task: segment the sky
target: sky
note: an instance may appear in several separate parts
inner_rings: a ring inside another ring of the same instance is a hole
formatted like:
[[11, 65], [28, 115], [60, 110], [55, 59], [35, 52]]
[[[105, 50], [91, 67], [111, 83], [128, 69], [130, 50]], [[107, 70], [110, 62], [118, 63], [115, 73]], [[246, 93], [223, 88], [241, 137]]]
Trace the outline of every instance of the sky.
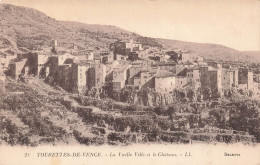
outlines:
[[99, 24], [114, 25], [139, 34], [144, 36], [194, 42], [205, 43], [214, 43], [224, 45], [242, 51], [260, 51], [260, 0], [0, 0], [5, 3], [34, 8], [43, 12], [49, 16], [58, 20], [69, 21], [76, 21], [91, 24]]

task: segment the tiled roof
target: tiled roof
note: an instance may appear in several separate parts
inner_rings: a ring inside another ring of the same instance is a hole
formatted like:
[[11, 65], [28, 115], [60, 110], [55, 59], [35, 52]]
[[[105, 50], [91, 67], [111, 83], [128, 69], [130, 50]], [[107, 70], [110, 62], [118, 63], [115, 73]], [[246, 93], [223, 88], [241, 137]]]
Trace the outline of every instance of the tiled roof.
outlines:
[[180, 72], [176, 75], [179, 76], [186, 77], [187, 75], [187, 68], [184, 69]]
[[173, 77], [174, 77], [177, 75], [172, 72], [167, 70], [159, 70], [156, 74], [156, 76], [154, 77], [159, 78]]
[[193, 70], [199, 70], [201, 68], [198, 66], [192, 66], [194, 67], [189, 67], [186, 69]]
[[71, 58], [69, 58], [65, 60], [64, 64], [72, 64], [74, 60]]
[[182, 62], [178, 64], [187, 65], [193, 65], [193, 63], [189, 61], [187, 62]]

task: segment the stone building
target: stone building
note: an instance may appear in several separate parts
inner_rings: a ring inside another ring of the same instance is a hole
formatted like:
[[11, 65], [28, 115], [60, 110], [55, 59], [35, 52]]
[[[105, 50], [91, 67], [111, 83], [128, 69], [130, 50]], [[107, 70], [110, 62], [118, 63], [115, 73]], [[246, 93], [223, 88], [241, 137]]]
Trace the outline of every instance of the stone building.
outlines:
[[176, 83], [175, 81], [176, 85], [176, 89], [179, 90], [183, 91], [185, 88], [186, 90], [186, 88], [188, 85], [187, 77], [185, 76], [180, 75], [176, 76]]
[[130, 41], [118, 41], [114, 43], [110, 44], [110, 50], [112, 50], [114, 54], [127, 55], [129, 55], [131, 52], [136, 51], [142, 50], [142, 44], [138, 43], [139, 42], [134, 42], [133, 39], [130, 39]]
[[113, 84], [113, 89], [114, 91], [118, 91], [124, 88], [125, 86], [125, 80], [123, 79], [117, 78], [112, 80], [114, 81], [112, 82]]
[[174, 73], [167, 70], [160, 70], [156, 73], [155, 80], [155, 91], [159, 93], [167, 92], [171, 92], [176, 88], [175, 83], [176, 85], [175, 81], [176, 75]]
[[[221, 94], [223, 93], [222, 88], [222, 68], [218, 67], [219, 68], [214, 68], [210, 66], [200, 66], [200, 76], [201, 88], [204, 89], [208, 88], [211, 89], [212, 92], [219, 92]], [[231, 78], [231, 76], [229, 80], [232, 81], [234, 80], [230, 80]], [[227, 73], [229, 73], [228, 71]], [[228, 80], [226, 82], [228, 84], [227, 82]]]
[[153, 67], [149, 69], [143, 69], [140, 73], [140, 84], [139, 89], [146, 88], [156, 89], [155, 88], [155, 77], [158, 71], [158, 68], [154, 67]]
[[209, 79], [209, 86], [212, 92], [217, 93], [215, 92], [220, 92], [218, 93], [223, 94], [222, 89], [222, 81], [221, 83], [222, 78], [220, 77], [222, 77], [222, 73], [221, 68], [217, 68], [219, 69], [209, 67], [208, 73]]
[[17, 59], [12, 59], [9, 64], [8, 73], [8, 75], [16, 80], [18, 80], [19, 76], [25, 74], [25, 68], [27, 60], [28, 59], [21, 59], [15, 58]]
[[210, 61], [206, 63], [208, 63], [208, 66], [210, 66], [214, 68], [218, 69], [222, 68], [222, 63], [214, 61]]
[[170, 58], [170, 59], [176, 62], [180, 61], [181, 60], [181, 56], [180, 52], [171, 51], [167, 51], [165, 54], [171, 57]]
[[113, 90], [120, 90], [125, 87], [125, 86], [128, 82], [129, 76], [130, 78], [130, 74], [129, 70], [131, 67], [131, 65], [125, 64], [127, 65], [122, 65], [116, 66], [118, 67], [114, 69], [113, 74], [113, 81], [112, 79], [113, 86]]
[[113, 90], [120, 90], [125, 87], [128, 75], [127, 77], [127, 69], [123, 69], [123, 70], [116, 69], [113, 73], [113, 81], [112, 79], [113, 85]]
[[106, 66], [103, 64], [92, 64], [90, 68], [88, 70], [88, 74], [87, 78], [88, 76], [87, 82], [89, 90], [90, 89], [95, 88], [100, 89], [105, 85], [106, 71]]
[[239, 68], [238, 71], [238, 84], [240, 89], [245, 89], [245, 86], [247, 90], [253, 90], [253, 72], [246, 68]]
[[55, 83], [65, 90], [69, 92], [73, 91], [72, 90], [71, 87], [72, 87], [71, 85], [72, 81], [72, 73], [71, 64], [62, 64], [64, 65], [59, 65], [59, 67], [57, 77], [55, 77]]
[[91, 66], [91, 64], [89, 63], [74, 63], [73, 62], [71, 71], [72, 69], [71, 79], [72, 77], [71, 86], [71, 90], [73, 93], [80, 92], [78, 93], [83, 93], [87, 90], [88, 84], [87, 85], [88, 79], [88, 70]]
[[133, 65], [133, 66], [129, 68], [128, 72], [129, 76], [127, 83], [127, 84], [132, 85], [136, 84], [135, 85], [139, 84], [138, 82], [140, 79], [140, 73], [143, 69], [143, 65]]
[[71, 64], [76, 61], [78, 60], [77, 57], [67, 53], [60, 55], [53, 55], [48, 57], [48, 61], [46, 62], [44, 66], [45, 70], [44, 73], [45, 71], [45, 77], [48, 77], [50, 74], [50, 76], [54, 76], [58, 74], [59, 66], [63, 65], [64, 64]]
[[192, 67], [188, 67], [187, 70], [187, 82], [188, 82], [191, 89], [195, 91], [196, 90], [201, 87], [200, 74], [200, 67], [196, 66]]
[[230, 68], [230, 70], [233, 74], [233, 87], [237, 88], [238, 86], [238, 68]]
[[253, 82], [253, 90], [252, 90], [254, 94], [258, 94], [259, 96], [260, 92], [260, 83], [256, 82]]
[[12, 55], [10, 54], [6, 54], [8, 55], [4, 55], [0, 56], [0, 66], [1, 64], [0, 68], [1, 67], [4, 69], [8, 68], [9, 64], [11, 60], [16, 58], [19, 56], [16, 54]]
[[181, 53], [180, 56], [180, 60], [178, 61], [185, 62], [191, 62], [195, 61], [195, 59], [194, 55], [186, 53]]
[[186, 68], [195, 66], [193, 63], [189, 62], [183, 62], [185, 63], [182, 62], [175, 65], [176, 74], [180, 73], [182, 71]]
[[128, 56], [128, 60], [133, 61], [135, 61], [139, 59], [138, 54], [137, 52], [131, 52]]
[[255, 74], [254, 77], [254, 81], [260, 83], [260, 74]]
[[28, 74], [34, 75], [36, 76], [40, 76], [44, 74], [44, 69], [45, 65], [48, 60], [49, 56], [50, 58], [50, 53], [41, 52], [37, 52], [33, 53], [29, 52], [31, 53], [28, 53], [28, 60], [26, 65], [28, 66]]
[[223, 68], [222, 71], [222, 78], [221, 76], [222, 80], [221, 78], [223, 92], [225, 92], [232, 89], [232, 87], [233, 87], [235, 86], [233, 81], [234, 79], [233, 71], [232, 70]]
[[112, 52], [106, 51], [101, 51], [100, 54], [101, 59], [101, 63], [105, 64], [113, 61], [114, 59], [114, 57], [112, 56], [114, 56]]
[[209, 71], [209, 67], [207, 66], [201, 66], [200, 69], [200, 76], [201, 74], [200, 78], [201, 86], [203, 88], [209, 88], [210, 86], [210, 80]]
[[[148, 68], [144, 66], [143, 68], [135, 68], [133, 67], [135, 70], [132, 71], [136, 71], [134, 73], [131, 71], [130, 72], [131, 77], [128, 79], [128, 83], [129, 85], [133, 85], [136, 89], [140, 90], [146, 88], [150, 88], [154, 90], [155, 88], [155, 77], [158, 70], [158, 68], [156, 67], [152, 67]], [[132, 70], [132, 69], [132, 68], [129, 69]]]
[[86, 60], [88, 60], [93, 61], [94, 59], [94, 55], [93, 51], [88, 51], [86, 55]]

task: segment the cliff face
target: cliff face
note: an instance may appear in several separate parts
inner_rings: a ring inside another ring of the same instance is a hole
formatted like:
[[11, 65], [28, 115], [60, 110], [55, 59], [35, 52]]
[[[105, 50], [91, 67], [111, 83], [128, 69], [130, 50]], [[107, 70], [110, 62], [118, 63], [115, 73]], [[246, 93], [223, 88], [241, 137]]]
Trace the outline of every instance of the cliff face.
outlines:
[[167, 93], [157, 93], [152, 91], [148, 91], [150, 92], [147, 92], [147, 99], [143, 100], [143, 102], [141, 102], [141, 104], [149, 106], [165, 106], [169, 105], [173, 103], [175, 99], [175, 96], [173, 94]]
[[148, 89], [137, 92], [135, 91], [124, 91], [116, 93], [115, 91], [113, 98], [114, 97], [115, 100], [120, 101], [126, 102], [130, 104], [142, 105], [147, 106], [166, 106], [172, 104], [173, 104], [176, 99], [176, 97], [174, 94], [170, 93], [158, 93], [152, 90]]

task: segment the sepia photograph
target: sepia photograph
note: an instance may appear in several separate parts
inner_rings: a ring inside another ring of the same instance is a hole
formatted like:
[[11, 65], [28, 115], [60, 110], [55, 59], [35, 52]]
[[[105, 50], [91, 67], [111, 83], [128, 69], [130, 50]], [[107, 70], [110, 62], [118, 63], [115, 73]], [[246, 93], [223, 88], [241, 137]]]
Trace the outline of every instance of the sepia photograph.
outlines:
[[[47, 164], [53, 165], [83, 163], [91, 160], [93, 164], [118, 164], [138, 164], [138, 160], [144, 164], [182, 164], [181, 160], [186, 164], [220, 164], [222, 159], [227, 164], [260, 164], [260, 125], [260, 0], [255, 0], [52, 0], [0, 0], [0, 165], [31, 164]], [[13, 153], [11, 157], [6, 153]]]

